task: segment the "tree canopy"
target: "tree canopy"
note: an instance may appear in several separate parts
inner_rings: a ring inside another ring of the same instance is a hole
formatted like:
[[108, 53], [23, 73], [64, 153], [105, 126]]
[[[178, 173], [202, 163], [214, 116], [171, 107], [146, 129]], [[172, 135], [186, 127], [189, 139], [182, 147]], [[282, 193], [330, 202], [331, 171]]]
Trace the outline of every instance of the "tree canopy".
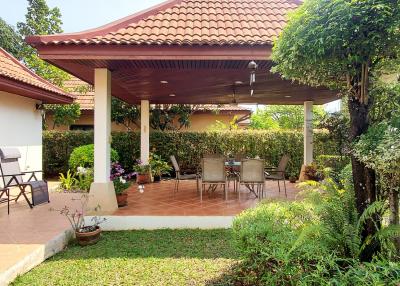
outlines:
[[[304, 124], [304, 107], [299, 105], [268, 105], [261, 109], [258, 109], [251, 117], [251, 122], [250, 127], [254, 129], [299, 129], [303, 128]], [[314, 106], [313, 111], [313, 117], [314, 125], [317, 126], [322, 119], [326, 113], [322, 106]]]
[[[25, 16], [25, 22], [21, 22], [17, 23], [18, 32], [23, 37], [31, 35], [39, 35], [37, 34], [45, 35], [58, 33], [62, 33], [62, 23], [60, 10], [57, 7], [50, 9], [45, 0], [28, 0], [28, 10]], [[40, 59], [36, 50], [31, 46], [24, 44], [21, 50], [21, 56], [25, 64], [38, 75], [48, 80], [57, 85], [62, 87], [64, 81], [70, 78], [69, 74], [50, 64]]]
[[10, 53], [15, 57], [19, 59], [21, 55], [20, 54], [23, 43], [22, 42], [22, 38], [16, 30], [12, 26], [8, 24], [1, 18], [0, 19], [0, 47], [1, 47]]

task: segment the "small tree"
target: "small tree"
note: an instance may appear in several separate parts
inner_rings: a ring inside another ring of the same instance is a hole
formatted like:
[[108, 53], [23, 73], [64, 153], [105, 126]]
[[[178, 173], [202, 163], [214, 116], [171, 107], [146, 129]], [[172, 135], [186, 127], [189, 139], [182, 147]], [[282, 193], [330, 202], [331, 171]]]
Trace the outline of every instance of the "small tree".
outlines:
[[111, 114], [111, 120], [117, 124], [120, 124], [126, 127], [128, 131], [131, 131], [131, 124], [133, 124], [140, 128], [138, 121], [140, 118], [140, 112], [139, 108], [135, 105], [132, 105], [125, 102], [117, 98], [113, 97], [112, 99]]
[[[306, 0], [290, 17], [289, 21], [276, 43], [273, 53], [273, 59], [276, 64], [274, 71], [281, 73], [284, 77], [314, 86], [324, 86], [339, 91], [344, 95], [348, 96], [348, 101], [350, 117], [350, 139], [354, 141], [369, 128], [369, 112], [371, 105], [369, 93], [373, 84], [372, 76], [381, 62], [393, 57], [397, 57], [399, 49], [399, 24], [400, 6], [398, 0]], [[361, 215], [371, 202], [376, 200], [375, 172], [354, 156], [352, 156], [353, 176], [355, 190], [357, 211]], [[367, 223], [362, 235], [365, 240], [374, 231], [373, 224]], [[371, 258], [376, 249], [366, 248], [360, 258], [367, 260]]]
[[[299, 105], [268, 105], [262, 109], [258, 109], [251, 117], [251, 122], [250, 126], [254, 129], [299, 129], [303, 128], [304, 122], [304, 107]], [[313, 116], [314, 126], [317, 126], [326, 113], [322, 106], [315, 106], [313, 109]]]
[[[47, 113], [49, 110], [52, 115], [53, 113], [53, 123], [52, 130], [56, 127], [64, 125], [68, 126], [72, 124], [77, 120], [78, 120], [81, 114], [80, 107], [81, 106], [77, 103], [73, 103], [73, 104], [66, 105], [56, 104], [49, 104], [45, 105], [45, 109]], [[47, 129], [48, 125], [47, 127], [46, 124], [44, 129]]]

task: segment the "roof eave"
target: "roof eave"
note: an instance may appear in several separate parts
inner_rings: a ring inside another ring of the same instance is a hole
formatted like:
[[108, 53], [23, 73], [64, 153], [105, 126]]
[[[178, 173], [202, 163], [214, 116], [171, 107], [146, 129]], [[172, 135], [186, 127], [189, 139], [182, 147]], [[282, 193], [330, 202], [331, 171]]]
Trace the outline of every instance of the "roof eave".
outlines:
[[64, 104], [68, 104], [73, 103], [74, 97], [65, 95], [59, 94], [36, 87], [25, 83], [0, 76], [0, 91], [6, 92], [41, 101], [45, 103]]

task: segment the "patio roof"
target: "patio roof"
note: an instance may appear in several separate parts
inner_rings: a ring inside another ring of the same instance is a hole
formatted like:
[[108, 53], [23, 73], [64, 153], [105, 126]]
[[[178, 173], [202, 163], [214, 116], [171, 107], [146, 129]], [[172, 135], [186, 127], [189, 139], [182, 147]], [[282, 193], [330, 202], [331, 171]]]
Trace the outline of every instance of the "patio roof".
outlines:
[[3, 91], [43, 101], [45, 103], [71, 103], [74, 97], [60, 88], [45, 80], [31, 71], [10, 54], [0, 47], [0, 91]]
[[[99, 28], [78, 33], [27, 37], [27, 42], [37, 48], [42, 58], [93, 85], [93, 69], [98, 68], [107, 68], [112, 71], [112, 94], [130, 103], [138, 103], [142, 100], [148, 100], [152, 103], [223, 104], [234, 102], [243, 103], [278, 104], [301, 104], [305, 101], [312, 101], [316, 104], [322, 104], [337, 99], [336, 93], [322, 88], [313, 88], [283, 80], [280, 76], [269, 72], [272, 65], [270, 58], [273, 40], [278, 36], [286, 22], [286, 15], [302, 3], [297, 0], [172, 0]], [[254, 96], [250, 95], [248, 62], [254, 59], [258, 64]]]

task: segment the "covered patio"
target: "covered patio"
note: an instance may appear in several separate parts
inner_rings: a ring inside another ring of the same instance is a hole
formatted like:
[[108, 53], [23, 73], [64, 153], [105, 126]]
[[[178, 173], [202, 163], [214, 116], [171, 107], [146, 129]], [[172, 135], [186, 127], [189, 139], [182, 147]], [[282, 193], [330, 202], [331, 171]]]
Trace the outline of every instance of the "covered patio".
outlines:
[[[78, 33], [27, 37], [27, 42], [38, 50], [40, 57], [79, 78], [95, 86], [94, 130], [95, 154], [94, 181], [91, 187], [91, 206], [100, 205], [103, 213], [121, 215], [125, 213], [139, 214], [138, 209], [118, 210], [113, 185], [110, 181], [111, 105], [111, 95], [133, 104], [141, 104], [141, 160], [145, 165], [149, 159], [149, 104], [304, 104], [304, 165], [310, 164], [313, 160], [312, 108], [314, 104], [324, 104], [337, 99], [336, 93], [320, 88], [313, 88], [286, 80], [269, 71], [272, 66], [271, 55], [273, 39], [278, 36], [285, 22], [285, 15], [301, 3], [294, 0], [270, 1], [254, 1], [242, 6], [240, 1], [200, 1], [172, 0], [99, 28]], [[197, 198], [190, 181], [179, 198], [171, 199], [170, 205], [180, 205], [159, 215], [189, 215], [189, 211], [181, 211], [183, 205], [190, 209]], [[153, 205], [158, 200], [148, 198], [157, 187], [161, 193], [173, 187], [168, 182], [145, 188], [149, 191], [135, 201], [135, 193], [130, 198], [143, 206], [142, 211], [147, 212], [146, 205]], [[232, 203], [232, 214], [237, 214], [237, 210], [252, 206], [254, 199], [249, 198], [243, 205], [233, 200], [224, 201], [219, 197], [217, 204]], [[214, 198], [198, 208], [196, 215], [203, 215], [203, 209], [214, 207]], [[216, 208], [218, 215], [228, 214], [228, 209]]]

